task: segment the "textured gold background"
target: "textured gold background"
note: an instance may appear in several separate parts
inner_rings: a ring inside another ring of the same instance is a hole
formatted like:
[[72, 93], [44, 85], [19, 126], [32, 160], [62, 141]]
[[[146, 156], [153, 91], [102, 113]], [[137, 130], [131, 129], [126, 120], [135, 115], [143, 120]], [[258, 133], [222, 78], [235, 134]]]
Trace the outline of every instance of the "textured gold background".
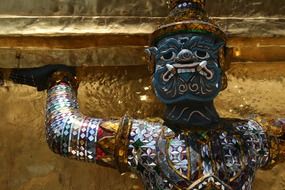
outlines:
[[[166, 0], [110, 0], [106, 1], [102, 0], [27, 0], [23, 1], [15, 0], [1, 0], [0, 13], [8, 15], [62, 15], [108, 15], [147, 16], [166, 16], [168, 12], [165, 5]], [[285, 15], [285, 6], [283, 0], [256, 0], [252, 1], [244, 0], [232, 0], [228, 1], [224, 0], [208, 0], [208, 9], [211, 16], [243, 16], [241, 17], [249, 16], [268, 16]]]
[[[110, 190], [141, 189], [140, 181], [129, 174], [121, 176], [117, 171], [90, 164], [70, 160], [57, 156], [49, 150], [45, 141], [44, 120], [45, 93], [26, 86], [15, 85], [8, 81], [0, 89], [0, 190]], [[136, 118], [142, 118], [154, 116], [162, 116], [164, 107], [154, 97], [150, 83], [151, 78], [145, 66], [131, 66], [127, 67], [95, 67], [78, 69], [82, 80], [79, 90], [79, 99], [82, 112], [91, 116], [102, 117], [120, 117], [127, 113]], [[234, 63], [229, 73], [229, 87], [217, 98], [216, 103], [219, 113], [225, 117], [247, 117], [252, 114], [257, 114], [266, 118], [285, 117], [285, 61], [278, 58], [279, 53], [274, 60], [281, 62], [253, 63]], [[8, 15], [43, 16], [78, 16], [82, 15], [97, 16], [165, 16], [167, 12], [164, 0], [58, 0], [1, 0], [0, 9], [0, 16]], [[263, 22], [265, 27], [263, 31], [254, 25], [250, 26], [250, 31], [243, 31], [252, 37], [272, 29], [271, 34], [285, 34], [284, 29], [278, 30], [284, 21], [285, 5], [284, 0], [256, 0], [252, 1], [244, 0], [209, 0], [208, 9], [211, 16], [241, 19], [245, 17], [264, 17], [268, 19], [275, 18], [274, 22], [270, 23], [262, 19], [257, 22]], [[285, 190], [285, 164], [276, 167], [269, 171], [259, 171], [254, 184], [254, 190]], [[118, 51], [113, 48], [108, 52], [100, 53], [101, 57], [93, 60], [89, 65], [98, 65], [95, 60], [105, 65], [123, 65], [141, 54], [134, 48], [119, 59], [117, 57]], [[5, 63], [11, 57], [15, 57], [16, 50], [9, 49], [9, 43], [7, 52], [2, 51], [0, 63], [8, 68], [23, 64], [23, 66], [35, 66], [49, 63], [50, 58], [47, 54], [54, 49], [46, 49], [46, 59], [34, 65], [24, 61], [30, 54], [23, 54], [24, 63], [18, 63], [16, 58], [13, 65]], [[271, 52], [266, 49], [263, 53], [258, 54], [249, 46], [247, 52], [241, 52], [241, 60], [245, 57], [263, 57]], [[31, 19], [31, 23], [27, 23], [26, 27], [33, 30], [32, 26], [37, 23], [38, 19]], [[64, 19], [60, 20], [63, 26], [70, 24]], [[280, 41], [280, 52], [284, 48], [284, 43]], [[84, 57], [85, 52], [79, 51], [80, 57]], [[144, 62], [144, 60], [132, 60], [136, 62]], [[276, 19], [282, 19], [275, 25]], [[70, 61], [75, 61], [74, 57], [70, 57]], [[2, 27], [1, 31], [9, 32]], [[20, 31], [25, 28], [21, 25]], [[97, 54], [96, 49], [91, 49]]]

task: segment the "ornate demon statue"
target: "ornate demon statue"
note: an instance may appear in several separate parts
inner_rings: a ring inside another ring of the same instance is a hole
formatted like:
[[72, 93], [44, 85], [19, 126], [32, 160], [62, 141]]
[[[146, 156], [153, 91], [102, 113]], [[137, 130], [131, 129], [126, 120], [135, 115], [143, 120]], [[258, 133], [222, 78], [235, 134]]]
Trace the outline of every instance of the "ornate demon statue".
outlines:
[[270, 168], [275, 164], [284, 160], [284, 142], [282, 138], [284, 123], [280, 120], [263, 125], [259, 122], [252, 120], [247, 120], [220, 118], [214, 107], [213, 100], [221, 90], [226, 88], [226, 79], [225, 72], [230, 65], [227, 59], [226, 36], [212, 20], [208, 18], [205, 9], [205, 0], [171, 0], [168, 3], [171, 10], [166, 22], [155, 31], [152, 36], [152, 46], [146, 50], [150, 56], [153, 73], [153, 85], [157, 98], [166, 105], [164, 122], [152, 122], [124, 117], [120, 121], [88, 117], [80, 113], [76, 97], [78, 83], [76, 79], [74, 69], [63, 65], [49, 65], [41, 68], [19, 69], [12, 72], [11, 77], [15, 82], [35, 86], [40, 90], [47, 89], [46, 124], [48, 146], [57, 154], [82, 161], [92, 162], [106, 166], [116, 168], [121, 172], [132, 171], [138, 173], [141, 177], [146, 189], [162, 190], [171, 189], [206, 190], [250, 190], [256, 170], [262, 168]]

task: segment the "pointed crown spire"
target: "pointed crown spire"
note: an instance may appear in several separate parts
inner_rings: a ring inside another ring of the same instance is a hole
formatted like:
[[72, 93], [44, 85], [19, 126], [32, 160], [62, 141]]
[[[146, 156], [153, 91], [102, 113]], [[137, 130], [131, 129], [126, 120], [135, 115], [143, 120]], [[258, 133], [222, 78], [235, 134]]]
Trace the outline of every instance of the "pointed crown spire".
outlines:
[[226, 36], [224, 32], [215, 24], [213, 20], [208, 17], [206, 10], [206, 0], [168, 0], [167, 3], [170, 10], [169, 14], [166, 19], [165, 23], [155, 30], [152, 36], [152, 44], [154, 45], [162, 38], [168, 35], [187, 32], [192, 33], [206, 33], [210, 34], [214, 37], [218, 38], [226, 42]]

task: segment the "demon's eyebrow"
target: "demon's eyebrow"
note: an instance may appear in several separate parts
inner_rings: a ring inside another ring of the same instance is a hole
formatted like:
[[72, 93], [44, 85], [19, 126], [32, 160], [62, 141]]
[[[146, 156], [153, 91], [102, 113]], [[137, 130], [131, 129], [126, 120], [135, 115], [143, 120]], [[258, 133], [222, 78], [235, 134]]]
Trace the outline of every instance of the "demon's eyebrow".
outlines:
[[199, 49], [199, 47], [205, 49], [212, 49], [214, 45], [214, 42], [211, 40], [204, 38], [200, 36], [195, 36], [193, 37], [184, 44], [183, 47], [188, 48], [194, 48], [198, 47]]
[[168, 38], [165, 42], [161, 43], [161, 44], [158, 48], [159, 51], [164, 51], [171, 48], [178, 49], [180, 49], [182, 45], [177, 39], [171, 38], [169, 40]]

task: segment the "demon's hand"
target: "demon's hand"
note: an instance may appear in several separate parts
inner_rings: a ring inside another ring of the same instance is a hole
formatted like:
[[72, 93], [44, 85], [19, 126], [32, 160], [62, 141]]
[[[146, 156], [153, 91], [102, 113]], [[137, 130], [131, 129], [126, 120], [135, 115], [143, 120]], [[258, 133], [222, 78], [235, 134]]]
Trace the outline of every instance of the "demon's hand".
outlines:
[[40, 91], [46, 90], [48, 87], [48, 82], [49, 78], [54, 72], [59, 71], [68, 72], [74, 76], [76, 75], [76, 72], [74, 67], [67, 66], [65, 65], [59, 64], [53, 65], [46, 65], [41, 67], [35, 68], [14, 69], [12, 71], [10, 75], [10, 79], [14, 82], [19, 84], [23, 84], [35, 87], [37, 87], [37, 90]]

